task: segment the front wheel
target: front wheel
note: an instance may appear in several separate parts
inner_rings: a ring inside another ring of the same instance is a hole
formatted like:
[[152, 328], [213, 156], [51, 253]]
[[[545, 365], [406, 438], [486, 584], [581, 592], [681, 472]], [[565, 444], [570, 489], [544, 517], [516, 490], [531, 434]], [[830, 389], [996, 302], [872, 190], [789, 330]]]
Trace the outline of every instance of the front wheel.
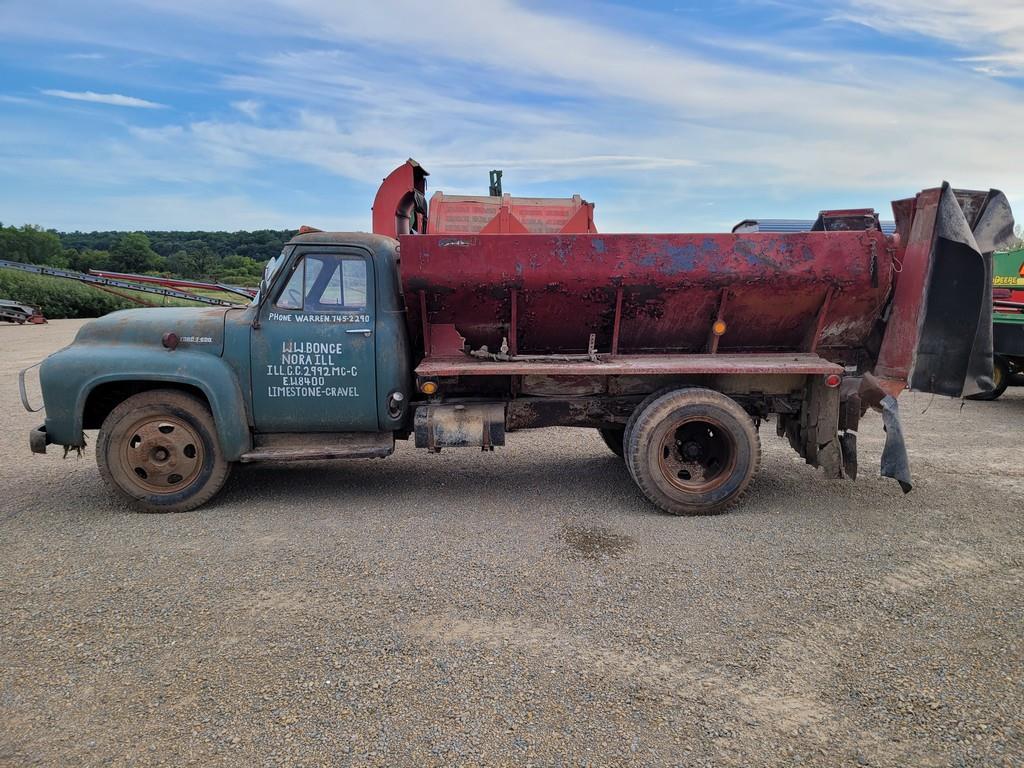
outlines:
[[649, 500], [666, 512], [676, 515], [703, 515], [721, 512], [742, 497], [760, 464], [760, 441], [752, 419], [735, 401], [715, 391], [701, 388], [688, 388], [671, 391], [648, 403], [638, 415], [628, 435], [626, 450], [627, 465], [637, 484]]
[[202, 401], [187, 393], [174, 390], [151, 390], [130, 397], [113, 409], [103, 422], [99, 433], [96, 452], [99, 469], [105, 481], [143, 512], [181, 512], [196, 508], [210, 499], [221, 489], [229, 474], [231, 466], [223, 456], [211, 413]]

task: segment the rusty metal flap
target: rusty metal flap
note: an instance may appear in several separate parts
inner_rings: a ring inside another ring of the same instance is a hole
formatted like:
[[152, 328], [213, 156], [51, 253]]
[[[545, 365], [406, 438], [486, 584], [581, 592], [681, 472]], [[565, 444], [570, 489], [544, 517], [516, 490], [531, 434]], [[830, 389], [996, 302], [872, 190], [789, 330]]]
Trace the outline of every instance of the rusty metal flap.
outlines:
[[[984, 249], [996, 247], [1013, 227], [1013, 218], [1002, 192], [977, 193], [958, 192], [945, 185], [938, 205], [932, 261], [927, 284], [923, 318], [919, 328], [917, 349], [908, 383], [914, 389], [957, 397], [988, 391], [994, 388], [992, 380], [991, 252]], [[981, 244], [975, 236], [975, 229], [982, 238]]]

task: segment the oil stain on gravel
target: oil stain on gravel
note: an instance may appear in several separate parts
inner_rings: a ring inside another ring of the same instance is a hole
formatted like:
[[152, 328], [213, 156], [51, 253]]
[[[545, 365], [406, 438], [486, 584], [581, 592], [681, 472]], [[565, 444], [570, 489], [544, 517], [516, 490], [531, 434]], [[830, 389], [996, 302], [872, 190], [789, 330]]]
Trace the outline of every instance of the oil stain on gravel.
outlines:
[[560, 538], [565, 545], [566, 551], [570, 559], [583, 560], [600, 560], [608, 558], [616, 558], [636, 545], [635, 540], [604, 527], [581, 527], [569, 524], [564, 524], [561, 530]]

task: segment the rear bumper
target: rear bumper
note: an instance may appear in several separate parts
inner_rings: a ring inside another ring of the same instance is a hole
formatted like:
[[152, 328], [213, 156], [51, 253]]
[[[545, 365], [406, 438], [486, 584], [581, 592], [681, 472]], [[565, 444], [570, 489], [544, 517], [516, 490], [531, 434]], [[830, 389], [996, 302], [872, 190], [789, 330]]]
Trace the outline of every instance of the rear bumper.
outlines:
[[29, 442], [32, 453], [45, 454], [47, 445], [52, 442], [46, 430], [45, 424], [38, 427], [30, 431], [29, 436]]

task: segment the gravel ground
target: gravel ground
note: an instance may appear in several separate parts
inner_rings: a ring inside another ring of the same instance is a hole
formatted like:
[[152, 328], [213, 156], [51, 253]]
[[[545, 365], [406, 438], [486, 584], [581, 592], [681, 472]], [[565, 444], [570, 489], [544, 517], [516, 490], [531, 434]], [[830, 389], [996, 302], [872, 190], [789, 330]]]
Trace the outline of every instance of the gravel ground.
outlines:
[[869, 415], [861, 435], [861, 480], [826, 482], [766, 429], [764, 465], [746, 500], [729, 515], [676, 519], [654, 512], [629, 481], [624, 467], [590, 430], [549, 430], [511, 435], [508, 447], [491, 454], [451, 451], [433, 457], [404, 445], [387, 461], [240, 467], [214, 503], [183, 515], [138, 515], [102, 487], [91, 450], [82, 458], [29, 454], [26, 431], [40, 421], [17, 405], [16, 370], [69, 342], [80, 323], [61, 320], [41, 327], [0, 327], [0, 499], [0, 765], [840, 765], [1024, 765], [1024, 532], [1018, 494], [1024, 493], [1024, 389], [987, 404], [907, 395], [901, 403], [917, 485], [905, 498], [894, 482], [875, 477], [882, 436], [880, 417]]

